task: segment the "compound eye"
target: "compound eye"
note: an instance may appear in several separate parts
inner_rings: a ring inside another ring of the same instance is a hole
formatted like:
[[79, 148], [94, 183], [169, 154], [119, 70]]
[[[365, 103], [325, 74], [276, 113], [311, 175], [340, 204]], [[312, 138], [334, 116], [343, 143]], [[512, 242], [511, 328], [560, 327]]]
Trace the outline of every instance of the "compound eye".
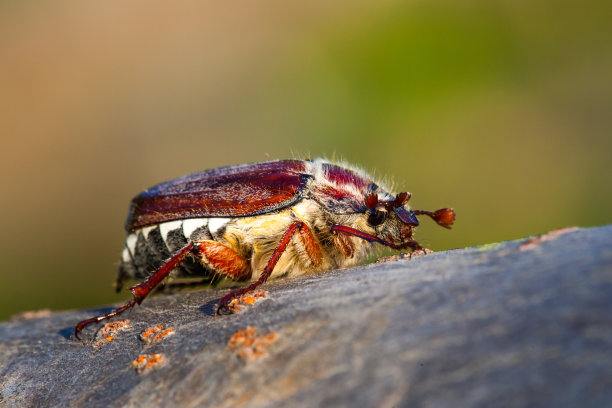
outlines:
[[383, 223], [385, 220], [387, 216], [387, 212], [383, 211], [374, 210], [369, 214], [367, 222], [372, 226], [377, 226]]

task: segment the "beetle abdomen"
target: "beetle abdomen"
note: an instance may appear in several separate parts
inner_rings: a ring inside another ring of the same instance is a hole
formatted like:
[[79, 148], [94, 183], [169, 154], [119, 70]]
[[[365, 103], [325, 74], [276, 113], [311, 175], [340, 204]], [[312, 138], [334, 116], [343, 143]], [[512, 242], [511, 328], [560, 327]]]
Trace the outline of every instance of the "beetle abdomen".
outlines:
[[[224, 232], [228, 219], [224, 218], [191, 218], [193, 219], [178, 220], [141, 228], [128, 234], [123, 251], [121, 263], [119, 268], [118, 279], [121, 283], [124, 279], [138, 279], [147, 277], [160, 267], [172, 256], [191, 241], [200, 240], [217, 240]], [[188, 277], [212, 275], [212, 272], [191, 258], [187, 258], [177, 269], [176, 276]]]

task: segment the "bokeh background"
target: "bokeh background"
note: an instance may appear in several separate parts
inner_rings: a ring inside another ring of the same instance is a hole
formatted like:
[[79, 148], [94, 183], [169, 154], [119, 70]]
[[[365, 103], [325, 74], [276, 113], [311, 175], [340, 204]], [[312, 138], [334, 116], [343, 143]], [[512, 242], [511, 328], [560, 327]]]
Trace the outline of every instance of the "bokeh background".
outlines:
[[131, 198], [146, 187], [177, 176], [212, 167], [277, 158], [322, 156], [340, 158], [392, 179], [399, 189], [413, 192], [412, 205], [426, 210], [452, 205], [458, 212], [456, 228], [449, 232], [424, 219], [417, 238], [435, 251], [523, 237], [566, 226], [592, 226], [611, 223], [612, 193], [612, 45], [610, 1], [446, 0], [311, 2], [173, 2], [171, 8], [149, 2], [78, 2], [41, 0], [0, 3], [0, 213], [2, 217], [0, 319], [24, 310], [92, 307], [129, 298], [126, 292], [117, 296], [111, 288], [124, 238], [123, 225]]

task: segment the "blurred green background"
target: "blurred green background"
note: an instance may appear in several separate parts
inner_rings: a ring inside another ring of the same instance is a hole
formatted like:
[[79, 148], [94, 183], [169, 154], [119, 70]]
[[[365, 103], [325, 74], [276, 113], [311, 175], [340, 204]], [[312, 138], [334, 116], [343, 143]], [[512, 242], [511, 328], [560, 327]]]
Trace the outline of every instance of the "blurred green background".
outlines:
[[592, 226], [611, 223], [612, 193], [612, 45], [610, 1], [454, 1], [252, 2], [173, 2], [171, 9], [148, 2], [61, 2], [45, 0], [0, 3], [0, 134], [2, 138], [0, 184], [3, 227], [0, 237], [2, 294], [0, 298], [0, 319], [23, 310], [92, 307], [129, 298], [126, 292], [116, 296], [112, 287], [124, 238], [123, 225], [131, 198], [143, 189], [164, 180], [206, 168], [278, 158], [327, 156], [341, 158], [394, 180], [398, 189], [412, 192], [412, 207], [430, 209], [451, 205], [458, 213], [456, 228], [449, 232], [424, 219], [417, 239], [436, 251], [523, 237], [566, 226]]

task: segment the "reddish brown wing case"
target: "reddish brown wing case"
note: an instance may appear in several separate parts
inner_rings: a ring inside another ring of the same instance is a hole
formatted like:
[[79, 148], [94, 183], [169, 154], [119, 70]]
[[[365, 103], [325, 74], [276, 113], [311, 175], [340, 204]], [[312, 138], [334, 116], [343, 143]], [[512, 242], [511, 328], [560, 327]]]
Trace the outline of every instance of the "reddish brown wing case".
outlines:
[[248, 164], [214, 169], [192, 174], [159, 184], [141, 193], [133, 199], [125, 228], [130, 231], [149, 225], [180, 219], [203, 217], [242, 217], [268, 213], [291, 205], [299, 201], [308, 181], [312, 176], [306, 172], [308, 162], [299, 160], [285, 160]]

